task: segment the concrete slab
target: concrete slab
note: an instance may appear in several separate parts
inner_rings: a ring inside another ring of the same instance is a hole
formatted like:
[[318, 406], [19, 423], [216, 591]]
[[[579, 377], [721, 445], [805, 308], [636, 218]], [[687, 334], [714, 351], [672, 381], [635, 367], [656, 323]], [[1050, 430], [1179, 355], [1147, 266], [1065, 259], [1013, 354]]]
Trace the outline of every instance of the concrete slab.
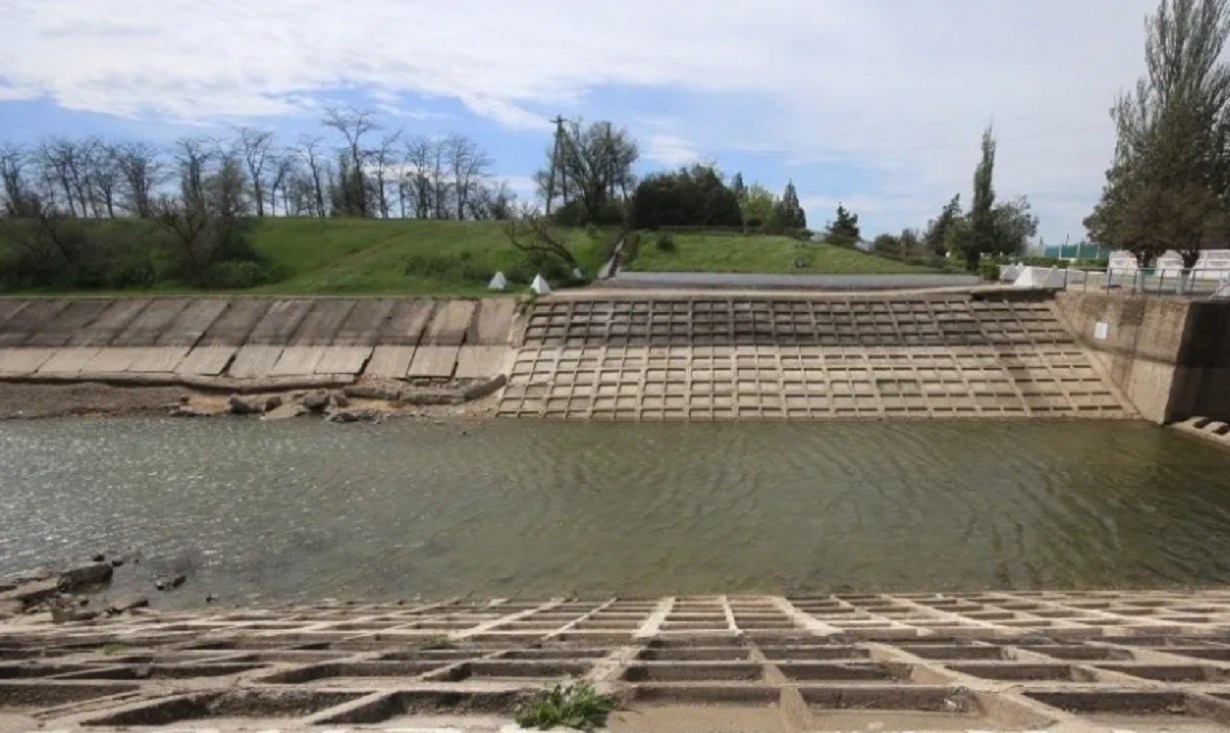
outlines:
[[433, 315], [424, 337], [423, 344], [446, 346], [459, 345], [463, 342], [471, 320], [477, 309], [476, 301], [452, 300], [439, 303]]
[[228, 371], [228, 375], [235, 378], [243, 379], [264, 378], [270, 376], [271, 371], [278, 361], [282, 350], [282, 346], [252, 345], [247, 345], [239, 348], [233, 359]]
[[26, 346], [47, 347], [55, 347], [67, 345], [75, 335], [83, 330], [107, 309], [109, 301], [102, 299], [87, 299], [68, 301], [65, 307], [52, 318], [40, 327], [38, 331], [26, 342]]
[[65, 347], [57, 350], [54, 355], [40, 366], [38, 370], [39, 373], [52, 373], [65, 374], [80, 373], [85, 369], [101, 350], [95, 347]]
[[408, 377], [433, 378], [450, 378], [453, 374], [455, 368], [460, 346], [420, 346], [416, 351], [407, 373]]
[[476, 379], [493, 377], [500, 372], [506, 356], [512, 349], [506, 346], [462, 346], [459, 350], [455, 375], [456, 379]]
[[356, 302], [330, 343], [335, 346], [375, 346], [381, 329], [390, 317], [395, 303], [392, 299], [363, 299]]
[[298, 376], [314, 374], [317, 363], [323, 358], [326, 347], [316, 346], [290, 346], [283, 350], [278, 360], [270, 372], [270, 376]]
[[199, 346], [192, 349], [175, 369], [175, 373], [180, 374], [208, 376], [216, 376], [222, 374], [231, 360], [238, 351], [238, 347], [232, 346]]
[[364, 346], [354, 347], [346, 347], [333, 346], [325, 348], [322, 356], [315, 368], [315, 374], [357, 374], [362, 371], [365, 363], [373, 352], [373, 348]]
[[126, 371], [143, 349], [132, 347], [106, 347], [101, 349], [84, 369], [82, 373], [117, 373]]
[[32, 374], [55, 354], [56, 349], [40, 348], [0, 348], [0, 373], [7, 374]]
[[140, 349], [131, 363], [125, 371], [139, 373], [172, 373], [179, 364], [189, 352], [189, 347], [152, 347]]
[[395, 379], [402, 379], [406, 377], [416, 349], [414, 346], [376, 346], [368, 362], [364, 375], [368, 376]]
[[227, 308], [228, 302], [224, 299], [199, 299], [191, 302], [166, 328], [154, 343], [159, 346], [194, 346]]
[[40, 300], [31, 300], [27, 306], [5, 321], [0, 324], [0, 348], [20, 346], [38, 334], [42, 327], [62, 311], [68, 303], [62, 300]]
[[397, 346], [415, 346], [419, 343], [435, 305], [432, 300], [397, 300], [378, 332], [377, 341], [378, 345]]
[[479, 302], [476, 314], [472, 320], [464, 342], [468, 345], [504, 345], [509, 343], [513, 318], [517, 304], [515, 300], [502, 298], [488, 298]]
[[121, 331], [109, 345], [125, 347], [143, 347], [154, 346], [157, 340], [182, 311], [192, 302], [187, 299], [153, 300]]
[[264, 315], [253, 328], [245, 344], [254, 345], [274, 345], [283, 346], [287, 344], [301, 322], [311, 308], [313, 300], [280, 300], [272, 303]]
[[68, 346], [108, 346], [152, 301], [145, 299], [122, 299], [124, 300], [108, 301], [105, 310], [94, 319], [89, 328], [77, 332], [68, 342]]
[[288, 342], [290, 346], [324, 346], [330, 344], [355, 304], [354, 300], [328, 299], [320, 299], [314, 301]]
[[275, 301], [270, 299], [238, 298], [229, 301], [226, 309], [210, 326], [198, 342], [198, 346], [241, 346], [246, 342], [257, 324], [268, 312]]
[[18, 313], [27, 306], [31, 301], [23, 299], [0, 298], [0, 325]]

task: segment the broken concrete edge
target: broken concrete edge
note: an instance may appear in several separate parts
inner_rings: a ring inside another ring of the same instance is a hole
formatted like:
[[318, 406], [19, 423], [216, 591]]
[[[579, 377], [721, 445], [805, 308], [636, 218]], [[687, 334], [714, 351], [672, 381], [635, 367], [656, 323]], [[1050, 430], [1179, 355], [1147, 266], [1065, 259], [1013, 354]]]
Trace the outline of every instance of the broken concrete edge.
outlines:
[[323, 375], [243, 379], [167, 373], [104, 373], [82, 374], [0, 374], [0, 382], [35, 384], [65, 384], [96, 383], [114, 386], [145, 387], [185, 387], [205, 391], [246, 394], [304, 389], [335, 388], [353, 384], [358, 377], [351, 375]]
[[1166, 427], [1210, 441], [1225, 448], [1230, 448], [1230, 424], [1204, 417], [1194, 417], [1180, 422], [1172, 423]]

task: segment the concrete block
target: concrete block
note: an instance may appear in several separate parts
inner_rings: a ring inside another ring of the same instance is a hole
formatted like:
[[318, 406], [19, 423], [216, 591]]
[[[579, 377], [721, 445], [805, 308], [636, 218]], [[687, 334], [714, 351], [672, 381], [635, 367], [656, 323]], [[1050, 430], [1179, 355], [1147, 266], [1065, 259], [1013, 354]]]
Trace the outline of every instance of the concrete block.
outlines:
[[459, 350], [459, 346], [420, 346], [416, 351], [406, 376], [413, 377], [436, 378], [449, 378], [453, 376]]
[[83, 347], [64, 347], [56, 351], [54, 355], [39, 367], [39, 373], [47, 373], [70, 374], [82, 372], [102, 349], [97, 348]]
[[216, 376], [222, 374], [239, 349], [234, 346], [198, 346], [190, 351], [175, 369], [176, 374], [190, 374], [208, 376]]
[[0, 373], [7, 374], [33, 374], [47, 361], [55, 354], [56, 350], [47, 348], [0, 348]]
[[283, 349], [279, 346], [253, 345], [246, 345], [239, 349], [232, 362], [228, 372], [229, 376], [239, 379], [265, 378], [269, 376], [278, 361]]
[[362, 371], [365, 363], [372, 354], [373, 347], [343, 347], [333, 346], [325, 349], [321, 358], [315, 367], [315, 374], [357, 374]]
[[499, 373], [504, 363], [506, 355], [512, 350], [508, 347], [504, 346], [462, 346], [458, 353], [455, 377], [459, 379], [489, 378]]
[[153, 373], [172, 373], [189, 351], [189, 347], [153, 347], [140, 350], [125, 371], [130, 372]]
[[297, 376], [314, 374], [316, 366], [323, 357], [325, 352], [325, 347], [315, 346], [291, 346], [284, 349], [270, 372], [270, 376]]
[[406, 377], [416, 349], [414, 346], [378, 346], [373, 349], [372, 355], [368, 362], [364, 375], [368, 376], [395, 379], [402, 379]]

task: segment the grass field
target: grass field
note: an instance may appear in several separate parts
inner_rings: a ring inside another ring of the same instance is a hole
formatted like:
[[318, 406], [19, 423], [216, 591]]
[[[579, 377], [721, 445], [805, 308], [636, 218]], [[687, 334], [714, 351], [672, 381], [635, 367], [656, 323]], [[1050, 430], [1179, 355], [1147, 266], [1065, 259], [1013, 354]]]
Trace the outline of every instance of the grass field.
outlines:
[[[301, 294], [406, 294], [461, 295], [485, 294], [488, 278], [498, 270], [510, 275], [524, 259], [524, 254], [511, 245], [498, 222], [470, 222], [411, 220], [268, 219], [259, 223], [252, 242], [256, 251], [284, 269], [288, 276], [280, 282], [251, 292]], [[601, 265], [603, 252], [614, 232], [601, 232], [593, 238], [580, 228], [563, 232], [584, 273], [592, 279]]]
[[784, 236], [690, 233], [673, 233], [674, 251], [664, 251], [657, 246], [657, 233], [647, 232], [641, 235], [637, 257], [622, 268], [629, 271], [799, 274], [887, 274], [940, 272], [935, 269], [901, 262], [854, 250], [821, 243], [805, 242]]

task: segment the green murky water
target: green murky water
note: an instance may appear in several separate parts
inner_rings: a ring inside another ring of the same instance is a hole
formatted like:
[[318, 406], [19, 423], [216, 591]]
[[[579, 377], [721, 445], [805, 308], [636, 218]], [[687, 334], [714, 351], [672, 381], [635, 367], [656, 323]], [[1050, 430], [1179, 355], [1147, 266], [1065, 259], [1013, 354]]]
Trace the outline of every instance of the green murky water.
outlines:
[[1230, 582], [1230, 457], [1214, 446], [1141, 423], [877, 423], [599, 424], [499, 421], [466, 426], [395, 422], [378, 426], [215, 420], [68, 420], [0, 423], [0, 574], [106, 552], [137, 553], [142, 561], [121, 568], [116, 583], [144, 588], [160, 572], [185, 572], [190, 580], [174, 603], [196, 605], [210, 592], [229, 602], [338, 598], [710, 593], [1203, 585]]

